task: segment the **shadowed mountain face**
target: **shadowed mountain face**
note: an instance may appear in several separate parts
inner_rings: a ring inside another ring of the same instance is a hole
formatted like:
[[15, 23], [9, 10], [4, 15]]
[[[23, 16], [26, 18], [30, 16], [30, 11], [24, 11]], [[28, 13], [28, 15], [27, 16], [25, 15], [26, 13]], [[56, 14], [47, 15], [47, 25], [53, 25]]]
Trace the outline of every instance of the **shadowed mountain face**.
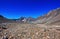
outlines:
[[27, 23], [25, 22], [30, 23], [34, 23], [47, 24], [60, 24], [60, 8], [56, 8], [58, 9], [51, 10], [50, 12], [47, 12], [49, 13], [45, 15], [37, 18], [36, 19], [31, 17], [25, 18], [27, 17], [22, 17], [18, 19], [8, 19], [4, 17], [1, 15], [0, 16], [0, 23], [3, 22], [18, 22], [23, 23], [23, 22]]
[[6, 18], [1, 15], [0, 16], [0, 23], [5, 22], [6, 22], [9, 20]]
[[5, 23], [12, 22], [16, 22], [17, 19], [9, 19], [1, 15], [0, 16], [0, 23]]

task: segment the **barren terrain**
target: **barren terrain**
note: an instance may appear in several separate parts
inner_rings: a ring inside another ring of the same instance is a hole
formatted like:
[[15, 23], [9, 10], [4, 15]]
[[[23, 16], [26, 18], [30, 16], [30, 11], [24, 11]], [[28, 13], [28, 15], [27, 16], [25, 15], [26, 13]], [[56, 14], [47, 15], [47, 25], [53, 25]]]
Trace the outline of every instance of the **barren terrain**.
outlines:
[[[3, 39], [4, 36], [8, 37], [8, 39], [60, 39], [60, 26], [58, 25], [52, 25], [40, 24], [29, 24], [25, 23], [27, 24], [14, 23], [5, 23], [5, 24], [7, 27], [7, 29], [3, 29], [0, 33], [0, 38]], [[1, 26], [1, 25], [0, 24], [0, 26]]]

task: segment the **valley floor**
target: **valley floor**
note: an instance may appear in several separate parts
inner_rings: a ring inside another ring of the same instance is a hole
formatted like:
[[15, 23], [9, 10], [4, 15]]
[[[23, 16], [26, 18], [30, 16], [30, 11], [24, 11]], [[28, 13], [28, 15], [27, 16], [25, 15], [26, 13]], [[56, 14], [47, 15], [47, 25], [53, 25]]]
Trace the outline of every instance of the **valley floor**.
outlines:
[[14, 23], [8, 23], [5, 25], [9, 28], [5, 30], [3, 29], [0, 33], [0, 38], [2, 39], [6, 37], [9, 39], [60, 39], [60, 26], [58, 25], [52, 25], [40, 24], [26, 24]]

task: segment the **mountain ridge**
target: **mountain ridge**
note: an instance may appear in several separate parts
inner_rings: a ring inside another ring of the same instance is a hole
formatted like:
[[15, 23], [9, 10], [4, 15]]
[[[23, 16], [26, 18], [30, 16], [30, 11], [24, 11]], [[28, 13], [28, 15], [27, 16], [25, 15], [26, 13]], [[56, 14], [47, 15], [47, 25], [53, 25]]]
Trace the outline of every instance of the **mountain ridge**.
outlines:
[[52, 10], [48, 12], [49, 13], [43, 16], [37, 17], [36, 19], [31, 17], [25, 18], [27, 17], [21, 17], [17, 19], [10, 19], [3, 17], [5, 16], [0, 15], [0, 22], [16, 22], [23, 23], [23, 22], [27, 23], [31, 22], [29, 23], [35, 23], [39, 24], [37, 23], [44, 24], [53, 24], [57, 22], [60, 22], [60, 8], [59, 8]]

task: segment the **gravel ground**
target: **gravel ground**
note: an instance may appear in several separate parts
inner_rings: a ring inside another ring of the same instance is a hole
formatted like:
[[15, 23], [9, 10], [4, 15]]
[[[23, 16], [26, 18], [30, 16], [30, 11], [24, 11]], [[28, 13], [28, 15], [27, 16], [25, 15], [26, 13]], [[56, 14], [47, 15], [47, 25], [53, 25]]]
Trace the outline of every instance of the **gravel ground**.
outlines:
[[9, 28], [6, 29], [2, 29], [1, 33], [0, 31], [0, 38], [2, 39], [6, 38], [4, 39], [60, 39], [60, 27], [58, 26], [59, 27], [55, 27], [58, 25], [51, 25], [39, 24], [25, 24], [13, 23], [7, 23], [7, 25], [5, 25]]

